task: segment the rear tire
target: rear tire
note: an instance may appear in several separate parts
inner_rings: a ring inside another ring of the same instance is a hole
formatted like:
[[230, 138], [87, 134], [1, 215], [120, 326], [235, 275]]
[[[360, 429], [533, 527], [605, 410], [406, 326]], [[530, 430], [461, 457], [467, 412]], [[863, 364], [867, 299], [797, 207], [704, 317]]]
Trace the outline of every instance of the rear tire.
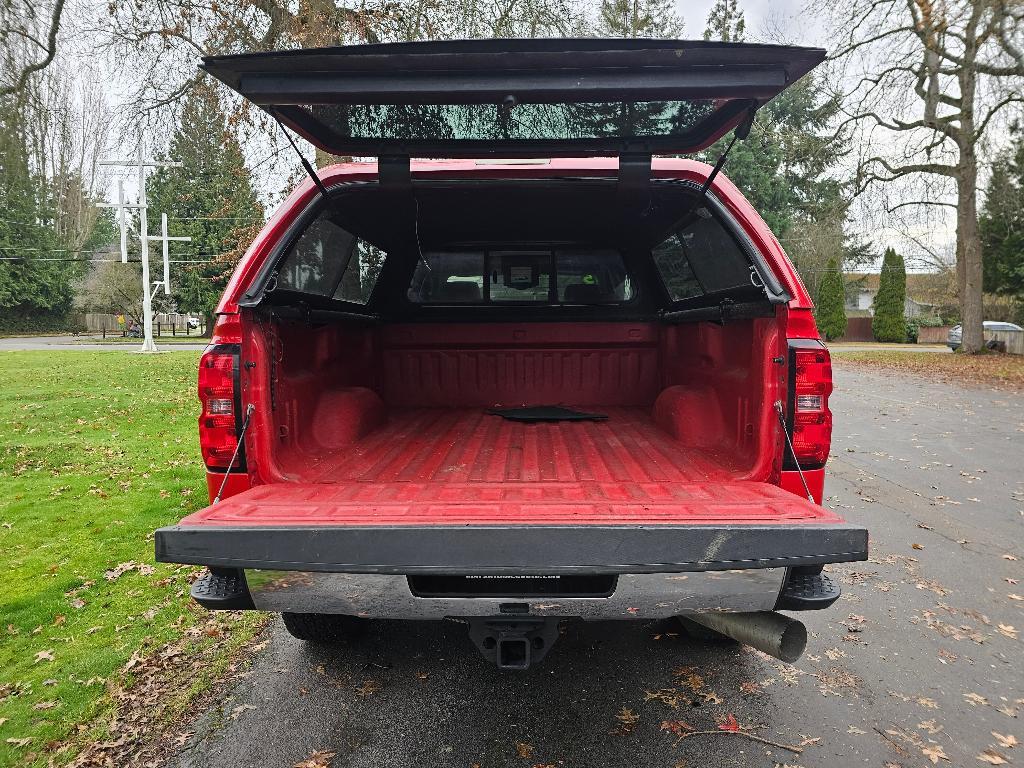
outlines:
[[313, 643], [328, 644], [335, 644], [356, 638], [366, 631], [366, 620], [353, 616], [337, 614], [291, 613], [281, 613], [286, 630], [295, 638]]
[[691, 639], [699, 642], [725, 645], [730, 644], [736, 644], [736, 641], [725, 635], [710, 629], [684, 616], [676, 616], [677, 619], [687, 634]]

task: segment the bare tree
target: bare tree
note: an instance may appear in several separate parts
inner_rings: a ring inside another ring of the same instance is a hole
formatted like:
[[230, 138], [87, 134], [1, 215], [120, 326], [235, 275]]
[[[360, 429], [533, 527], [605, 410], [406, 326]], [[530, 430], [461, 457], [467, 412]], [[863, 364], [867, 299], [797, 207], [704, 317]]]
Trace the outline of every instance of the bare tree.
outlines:
[[852, 84], [844, 98], [848, 124], [855, 124], [860, 132], [862, 152], [857, 169], [857, 192], [868, 192], [899, 181], [917, 179], [924, 194], [903, 203], [926, 205], [956, 205], [956, 271], [964, 334], [963, 350], [973, 352], [982, 349], [982, 252], [978, 226], [977, 192], [980, 158], [986, 140], [1003, 127], [1008, 116], [1024, 102], [1024, 6], [1011, 0], [831, 0], [818, 6], [818, 12], [830, 15], [837, 49], [833, 54], [834, 72], [842, 84]]
[[64, 247], [74, 251], [81, 250], [92, 233], [99, 214], [96, 205], [103, 177], [98, 166], [98, 160], [108, 141], [112, 114], [96, 74], [81, 68], [74, 74], [59, 62], [28, 82], [23, 91], [26, 107], [25, 132], [33, 166], [47, 182], [57, 236]]
[[33, 73], [43, 70], [53, 62], [57, 52], [58, 36], [66, 0], [56, 0], [49, 14], [41, 18], [37, 4], [28, 0], [4, 0], [0, 5], [0, 45], [4, 50], [4, 75], [0, 87], [0, 97], [15, 94], [23, 89]]
[[[120, 262], [115, 251], [111, 248], [106, 254], [111, 258], [94, 262], [76, 289], [75, 306], [78, 311], [117, 314], [123, 314], [129, 322], [141, 324], [143, 320], [141, 269], [139, 261], [131, 261], [127, 267]], [[175, 312], [173, 297], [165, 297], [162, 293], [155, 296], [153, 302], [155, 312]]]
[[111, 3], [107, 13], [101, 13], [91, 25], [103, 47], [122, 68], [122, 74], [136, 86], [133, 101], [147, 111], [178, 103], [202, 76], [196, 67], [200, 56], [288, 48], [308, 48], [343, 44], [465, 37], [535, 37], [579, 34], [584, 27], [582, 9], [572, 0], [363, 0], [346, 4], [330, 0], [222, 0], [213, 4], [204, 0], [150, 0], [144, 3]]

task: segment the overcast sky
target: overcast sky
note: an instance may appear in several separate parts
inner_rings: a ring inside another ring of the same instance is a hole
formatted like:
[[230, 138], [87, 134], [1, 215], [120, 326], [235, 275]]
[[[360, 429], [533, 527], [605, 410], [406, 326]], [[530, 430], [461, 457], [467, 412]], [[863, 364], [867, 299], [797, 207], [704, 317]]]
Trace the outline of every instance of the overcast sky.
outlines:
[[[907, 237], [908, 226], [903, 222], [897, 226], [879, 205], [863, 200], [855, 204], [849, 229], [874, 242], [876, 248], [882, 249], [891, 243], [913, 259], [913, 252], [921, 252], [921, 243], [934, 250], [952, 256], [955, 241], [954, 220], [948, 209], [936, 209], [931, 221], [914, 226], [909, 233], [918, 243]], [[747, 41], [752, 42], [777, 42], [804, 45], [823, 45], [823, 25], [814, 23], [813, 15], [807, 11], [808, 0], [741, 0], [740, 5], [745, 14]], [[293, 157], [287, 155], [269, 164], [260, 161], [257, 177], [267, 202], [277, 201], [285, 190], [287, 176], [296, 164]], [[701, 39], [713, 0], [676, 0], [677, 8], [685, 23], [685, 38]], [[125, 189], [134, 197], [134, 179], [128, 177]], [[256, 152], [254, 156], [266, 158], [266, 152]], [[117, 194], [111, 178], [111, 194]], [[116, 94], [116, 82], [110, 90]], [[269, 205], [268, 215], [275, 206]]]

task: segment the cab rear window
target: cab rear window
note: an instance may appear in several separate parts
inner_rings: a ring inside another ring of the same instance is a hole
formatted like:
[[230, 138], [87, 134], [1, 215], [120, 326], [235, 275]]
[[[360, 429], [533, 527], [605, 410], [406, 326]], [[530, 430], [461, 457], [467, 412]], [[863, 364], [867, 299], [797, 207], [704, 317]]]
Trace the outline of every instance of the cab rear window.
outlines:
[[633, 288], [620, 253], [606, 250], [501, 250], [444, 251], [421, 254], [407, 294], [410, 301], [419, 304], [616, 304], [630, 301], [633, 297]]

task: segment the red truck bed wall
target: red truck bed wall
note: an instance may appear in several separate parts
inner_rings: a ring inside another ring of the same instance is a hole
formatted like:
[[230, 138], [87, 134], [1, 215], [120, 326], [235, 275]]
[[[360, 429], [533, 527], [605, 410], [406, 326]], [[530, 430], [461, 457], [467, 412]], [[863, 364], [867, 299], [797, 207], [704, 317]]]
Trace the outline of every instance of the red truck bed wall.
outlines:
[[382, 328], [380, 334], [383, 379], [382, 394], [388, 406], [423, 407], [480, 407], [557, 404], [585, 407], [620, 405], [650, 405], [659, 391], [658, 328], [652, 324], [590, 323], [560, 324], [534, 324], [396, 325]]

